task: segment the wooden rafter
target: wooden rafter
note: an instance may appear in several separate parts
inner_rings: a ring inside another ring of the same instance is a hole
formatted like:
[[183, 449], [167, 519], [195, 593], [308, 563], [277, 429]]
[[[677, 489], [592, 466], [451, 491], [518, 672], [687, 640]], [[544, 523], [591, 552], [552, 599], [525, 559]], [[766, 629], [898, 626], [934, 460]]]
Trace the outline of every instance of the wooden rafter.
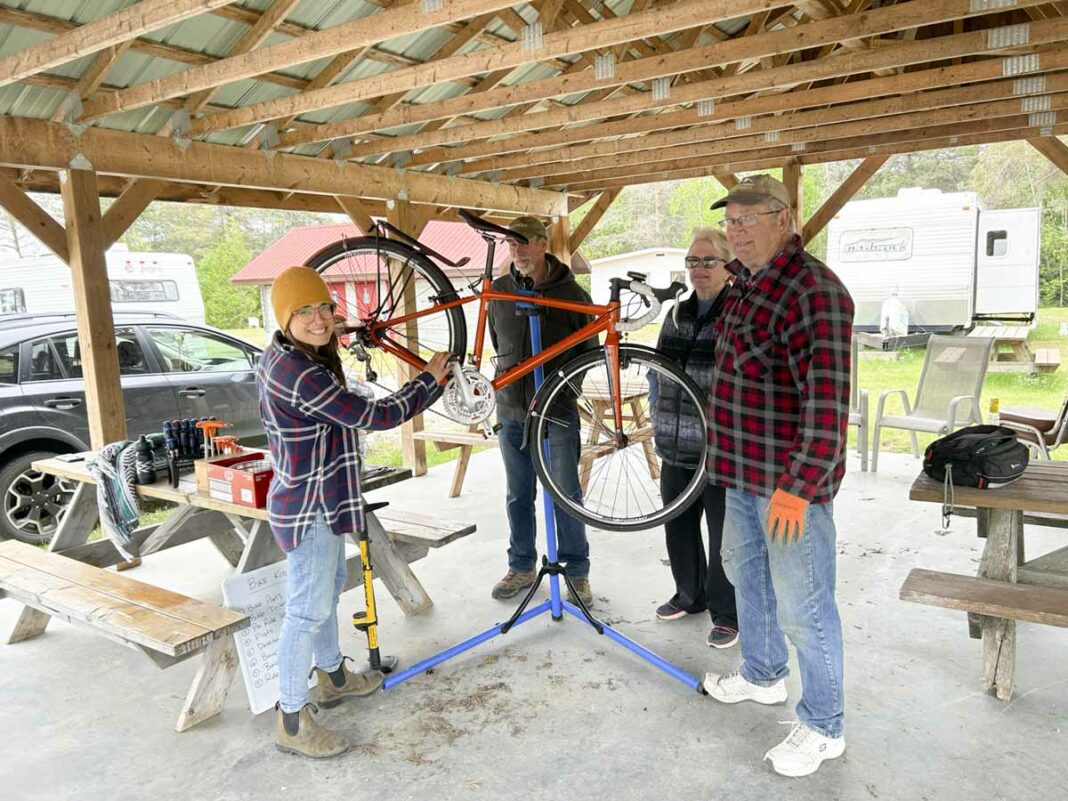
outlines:
[[[596, 103], [582, 103], [542, 113], [446, 128], [429, 135], [407, 135], [374, 141], [353, 148], [352, 158], [399, 150], [413, 150], [456, 142], [464, 142], [543, 128], [603, 119], [612, 116], [656, 109], [666, 106], [759, 91], [773, 86], [788, 85], [868, 72], [876, 68], [929, 62], [964, 54], [996, 53], [1006, 46], [986, 30], [966, 33], [885, 46], [864, 52], [842, 54], [833, 59], [798, 63], [690, 85], [673, 87], [668, 101], [654, 100], [650, 94], [622, 97]], [[1028, 34], [1031, 44], [1038, 45], [1056, 43], [1068, 38], [1068, 18], [1031, 23]], [[350, 135], [354, 130], [367, 133], [367, 122], [358, 119], [319, 127], [321, 132], [339, 136]], [[494, 95], [501, 91], [512, 92], [512, 99], [528, 92], [527, 88], [543, 82], [533, 82], [485, 94]], [[617, 66], [617, 77], [631, 66], [642, 62], [630, 62]], [[644, 72], [661, 72], [653, 65], [644, 65]], [[284, 138], [283, 145], [292, 141]], [[881, 10], [895, 10], [896, 6]], [[457, 111], [450, 106], [449, 113]]]
[[[522, 43], [510, 43], [324, 88], [315, 91], [261, 102], [199, 120], [191, 132], [196, 135], [382, 96], [390, 91], [410, 90], [433, 83], [471, 76], [497, 69], [511, 69], [536, 60], [572, 54], [599, 47], [606, 47], [633, 39], [637, 30], [652, 33], [671, 31], [700, 20], [710, 21], [730, 16], [731, 11], [743, 12], [777, 0], [724, 0], [714, 5], [704, 0], [681, 0], [669, 6], [584, 26], [579, 30], [566, 29], [544, 34], [544, 46], [535, 53], [528, 52]], [[86, 120], [102, 115], [86, 107]], [[324, 136], [311, 139], [317, 142], [334, 136]], [[492, 0], [483, 1], [492, 6]]]
[[[116, 95], [85, 105], [83, 120], [90, 121], [118, 112], [189, 94], [320, 58], [332, 56], [387, 39], [431, 29], [458, 16], [471, 16], [507, 6], [514, 0], [453, 0], [440, 10], [426, 13], [416, 4], [408, 4], [294, 39], [133, 86]], [[285, 111], [261, 119], [285, 116]]]
[[[133, 39], [125, 42], [110, 46], [97, 53], [92, 63], [78, 79], [71, 91], [72, 94], [83, 100], [93, 95], [102, 84], [108, 72], [129, 48], [133, 44]], [[59, 122], [69, 115], [76, 116], [72, 114], [72, 108], [65, 102], [56, 110], [51, 119], [55, 122]]]
[[614, 148], [601, 146], [594, 149], [598, 152], [609, 151], [603, 155], [587, 156], [590, 146], [569, 149], [582, 152], [567, 155], [552, 163], [494, 171], [499, 180], [512, 181], [541, 177], [550, 180], [550, 176], [671, 160], [681, 156], [717, 156], [748, 151], [776, 144], [787, 149], [801, 150], [833, 140], [867, 135], [875, 131], [909, 130], [922, 126], [1026, 115], [1041, 101], [1042, 113], [1068, 109], [1068, 74], [1061, 92], [1037, 97], [1014, 97], [1010, 99], [917, 111], [897, 108], [897, 113], [867, 116], [865, 112], [872, 104], [854, 104], [864, 109], [855, 111], [852, 105], [827, 111], [801, 112], [785, 126], [786, 119], [771, 118], [764, 131], [752, 133], [721, 125], [687, 129], [658, 136], [661, 144], [652, 148], [625, 140], [614, 143]]
[[23, 118], [0, 117], [0, 165], [63, 170], [77, 154], [87, 158], [99, 173], [228, 186], [333, 195], [358, 193], [373, 199], [406, 198], [412, 202], [550, 215], [563, 213], [567, 201], [561, 194], [457, 178], [417, 173], [402, 174], [394, 169], [351, 164], [342, 167], [324, 160], [285, 154], [272, 156], [235, 147], [198, 142], [181, 145], [169, 139], [90, 127], [77, 137], [67, 126]]
[[234, 0], [143, 0], [137, 3], [75, 28], [52, 39], [18, 51], [0, 59], [0, 86], [17, 82], [29, 76], [97, 52], [205, 11], [228, 4]]

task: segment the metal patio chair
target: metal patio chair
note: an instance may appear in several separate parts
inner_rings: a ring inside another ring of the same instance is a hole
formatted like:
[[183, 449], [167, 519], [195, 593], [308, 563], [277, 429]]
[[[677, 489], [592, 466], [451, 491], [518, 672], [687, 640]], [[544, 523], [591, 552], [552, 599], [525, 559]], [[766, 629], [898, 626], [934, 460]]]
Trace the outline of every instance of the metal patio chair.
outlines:
[[1050, 452], [1068, 440], [1068, 395], [1058, 411], [1044, 409], [1033, 407], [1006, 407], [1001, 411], [999, 424], [1016, 431], [1018, 439], [1030, 448], [1041, 459], [1050, 461]]
[[867, 391], [859, 388], [858, 374], [859, 366], [859, 346], [857, 337], [853, 335], [851, 346], [850, 404], [849, 410], [848, 425], [858, 427], [858, 436], [857, 449], [860, 456], [862, 471], [868, 471], [869, 407], [869, 396]]
[[[942, 436], [952, 432], [958, 425], [982, 422], [980, 398], [994, 339], [940, 335], [934, 335], [929, 338], [925, 359], [914, 400], [911, 404], [905, 389], [886, 390], [880, 394], [874, 422], [871, 468], [876, 473], [882, 428], [909, 430], [914, 454], [919, 459], [920, 453], [916, 432], [926, 432]], [[903, 414], [889, 415], [885, 413], [886, 400], [893, 395], [900, 395], [904, 410]]]

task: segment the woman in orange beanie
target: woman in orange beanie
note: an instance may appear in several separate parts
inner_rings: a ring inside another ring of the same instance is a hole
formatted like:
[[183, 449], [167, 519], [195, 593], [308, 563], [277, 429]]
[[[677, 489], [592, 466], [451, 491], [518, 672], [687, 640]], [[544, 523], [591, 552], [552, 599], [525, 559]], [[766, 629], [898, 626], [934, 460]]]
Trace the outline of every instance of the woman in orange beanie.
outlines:
[[344, 753], [350, 747], [339, 735], [315, 722], [309, 702], [308, 670], [314, 659], [319, 704], [331, 706], [349, 697], [368, 695], [382, 686], [383, 677], [377, 673], [354, 674], [345, 666], [338, 642], [337, 603], [346, 578], [343, 535], [363, 531], [365, 512], [360, 490], [359, 429], [382, 430], [398, 426], [436, 401], [451, 353], [436, 353], [417, 377], [383, 400], [369, 400], [347, 388], [335, 328], [335, 304], [321, 276], [309, 267], [289, 267], [272, 284], [272, 305], [279, 329], [262, 355], [257, 370], [261, 412], [275, 471], [268, 495], [269, 523], [279, 545], [287, 555], [287, 603], [278, 649], [280, 697], [277, 709], [276, 748], [311, 758], [327, 758]]

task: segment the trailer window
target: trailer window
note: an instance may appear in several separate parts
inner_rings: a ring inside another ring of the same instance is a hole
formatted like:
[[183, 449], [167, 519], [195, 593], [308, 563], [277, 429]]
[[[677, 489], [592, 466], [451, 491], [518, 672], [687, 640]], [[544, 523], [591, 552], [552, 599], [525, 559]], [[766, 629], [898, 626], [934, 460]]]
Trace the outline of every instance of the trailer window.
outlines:
[[178, 301], [179, 295], [176, 282], [171, 280], [111, 280], [110, 285], [110, 293], [112, 302], [149, 302]]
[[18, 367], [18, 345], [0, 351], [0, 384], [12, 384], [17, 383]]
[[1003, 256], [1007, 255], [1007, 230], [992, 230], [987, 232], [986, 243], [986, 255], [989, 257]]
[[0, 290], [0, 314], [19, 313], [26, 312], [24, 292], [22, 288], [6, 288]]

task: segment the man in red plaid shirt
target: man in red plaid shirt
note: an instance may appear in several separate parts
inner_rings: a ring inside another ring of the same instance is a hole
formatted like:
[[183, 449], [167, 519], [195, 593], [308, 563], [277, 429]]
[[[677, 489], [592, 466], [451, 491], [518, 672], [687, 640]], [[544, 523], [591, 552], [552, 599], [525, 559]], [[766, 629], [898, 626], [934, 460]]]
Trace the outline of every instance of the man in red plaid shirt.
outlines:
[[805, 251], [793, 225], [786, 186], [766, 174], [743, 179], [711, 208], [725, 208], [724, 227], [737, 259], [728, 269], [744, 264], [752, 278], [735, 282], [719, 322], [708, 412], [710, 424], [707, 468], [710, 482], [727, 488], [722, 554], [725, 572], [736, 589], [742, 659], [739, 669], [726, 675], [708, 673], [703, 686], [713, 698], [726, 703], [748, 701], [774, 705], [787, 701], [787, 637], [797, 650], [802, 689], [790, 735], [765, 755], [778, 774], [804, 777], [843, 752], [843, 654], [841, 626], [835, 600], [836, 536], [831, 504], [844, 474], [848, 412], [853, 301], [831, 269]]

